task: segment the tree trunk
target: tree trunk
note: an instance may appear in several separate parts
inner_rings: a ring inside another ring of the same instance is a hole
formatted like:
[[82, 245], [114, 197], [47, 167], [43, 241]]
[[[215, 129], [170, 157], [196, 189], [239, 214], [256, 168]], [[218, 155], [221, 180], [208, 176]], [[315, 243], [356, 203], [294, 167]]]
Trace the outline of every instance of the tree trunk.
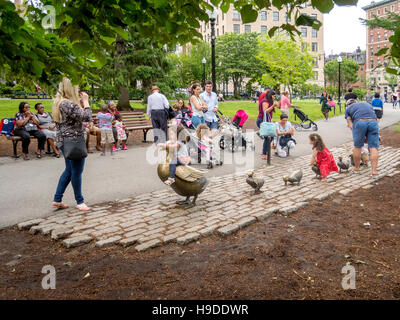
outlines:
[[[128, 88], [121, 84], [119, 88], [120, 95], [118, 101], [118, 106], [117, 104], [118, 109], [126, 111], [131, 111], [132, 109], [129, 102], [129, 92]], [[117, 34], [116, 45], [117, 58], [116, 63], [116, 68], [121, 68], [125, 67], [121, 64], [121, 57], [123, 57], [126, 53], [124, 40]]]

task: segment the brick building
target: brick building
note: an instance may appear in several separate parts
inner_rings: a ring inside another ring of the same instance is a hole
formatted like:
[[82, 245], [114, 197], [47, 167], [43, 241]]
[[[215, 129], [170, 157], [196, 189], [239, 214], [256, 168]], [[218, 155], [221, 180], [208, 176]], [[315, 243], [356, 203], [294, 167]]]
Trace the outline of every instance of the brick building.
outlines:
[[[388, 61], [384, 61], [382, 56], [378, 57], [374, 55], [382, 48], [390, 47], [391, 45], [389, 38], [393, 33], [393, 31], [389, 31], [382, 28], [375, 28], [373, 29], [367, 26], [366, 33], [367, 40], [366, 43], [366, 70], [367, 82], [373, 86], [379, 87], [385, 91], [391, 91], [391, 90], [385, 77], [386, 73], [385, 72], [384, 67], [375, 68], [379, 65], [385, 65]], [[385, 1], [372, 2], [363, 8], [366, 12], [366, 20], [373, 19], [374, 14], [379, 17], [385, 17], [388, 12], [400, 13], [400, 0], [383, 0]]]
[[[255, 22], [243, 24], [240, 13], [234, 9], [232, 4], [230, 8], [226, 14], [218, 8], [218, 17], [215, 26], [215, 36], [217, 37], [227, 33], [234, 32], [238, 33], [255, 32], [262, 34], [266, 34], [272, 27], [288, 22], [293, 21], [293, 17], [288, 17], [286, 8], [279, 10], [273, 7], [269, 10], [261, 10]], [[321, 86], [324, 86], [324, 75], [323, 71], [324, 65], [324, 43], [323, 39], [324, 31], [323, 25], [318, 31], [310, 27], [303, 26], [298, 29], [302, 32], [301, 38], [308, 43], [312, 55], [315, 56], [314, 73], [314, 79], [308, 82], [315, 83]], [[200, 22], [200, 27], [198, 31], [202, 34], [205, 41], [211, 42], [211, 28], [210, 23]], [[323, 14], [309, 4], [303, 4], [304, 13], [314, 16], [323, 23]]]

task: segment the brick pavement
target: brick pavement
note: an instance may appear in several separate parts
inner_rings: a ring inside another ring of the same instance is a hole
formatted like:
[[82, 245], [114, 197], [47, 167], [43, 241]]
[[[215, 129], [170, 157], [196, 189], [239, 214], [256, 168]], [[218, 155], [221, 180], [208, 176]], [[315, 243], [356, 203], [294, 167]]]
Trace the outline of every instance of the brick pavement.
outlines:
[[[18, 224], [19, 230], [28, 230], [32, 234], [40, 233], [51, 236], [53, 241], [62, 241], [67, 248], [83, 245], [93, 241], [97, 247], [116, 245], [129, 246], [134, 245], [136, 250], [140, 251], [171, 242], [185, 244], [216, 232], [220, 235], [227, 235], [256, 221], [265, 219], [272, 214], [277, 213], [288, 215], [305, 206], [311, 199], [322, 200], [335, 193], [346, 195], [358, 188], [368, 189], [376, 179], [371, 177], [370, 168], [363, 168], [360, 175], [349, 173], [334, 173], [329, 176], [327, 184], [312, 178], [315, 176], [308, 165], [310, 160], [310, 155], [296, 158], [289, 158], [274, 166], [260, 168], [255, 170], [255, 177], [264, 177], [265, 183], [260, 194], [254, 195], [246, 182], [247, 173], [233, 174], [212, 178], [207, 188], [199, 197], [196, 207], [185, 209], [174, 203], [182, 199], [169, 188], [130, 198], [90, 206], [94, 209], [87, 214], [74, 209], [63, 211], [45, 219], [36, 219]], [[400, 150], [383, 146], [380, 150], [379, 169], [381, 178], [385, 176], [392, 176], [400, 172], [396, 167], [400, 165]], [[285, 187], [281, 177], [299, 168], [303, 168], [303, 178], [300, 185]], [[331, 149], [336, 159], [341, 155], [345, 158], [352, 152], [352, 144], [348, 143], [339, 147]]]

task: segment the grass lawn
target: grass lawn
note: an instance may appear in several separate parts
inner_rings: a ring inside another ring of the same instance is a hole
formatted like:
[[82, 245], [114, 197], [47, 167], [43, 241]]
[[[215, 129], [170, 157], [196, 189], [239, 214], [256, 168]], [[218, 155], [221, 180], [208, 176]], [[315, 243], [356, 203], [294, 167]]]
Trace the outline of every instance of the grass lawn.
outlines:
[[[51, 112], [53, 100], [49, 99], [29, 99], [25, 100], [0, 100], [0, 118], [14, 117], [18, 110], [18, 106], [21, 101], [29, 102], [32, 112], [37, 113], [33, 106], [38, 102], [43, 103], [46, 112]], [[256, 119], [258, 115], [258, 104], [250, 101], [228, 101], [224, 102], [220, 102], [219, 107], [222, 113], [230, 117], [233, 117], [237, 110], [242, 109], [248, 113], [250, 119]], [[323, 116], [321, 112], [321, 108], [317, 100], [293, 100], [293, 105], [301, 107], [302, 111], [308, 115], [313, 121], [322, 120]], [[142, 109], [145, 111], [147, 105], [137, 102], [131, 102], [131, 106], [137, 109]], [[278, 109], [274, 114], [273, 120], [279, 120], [280, 112]], [[290, 118], [293, 123], [294, 120], [293, 109], [290, 108]], [[344, 107], [342, 107], [342, 111], [340, 114], [338, 107], [335, 115], [344, 114]], [[171, 105], [177, 101], [170, 101]], [[333, 115], [333, 110], [330, 114], [331, 118]]]

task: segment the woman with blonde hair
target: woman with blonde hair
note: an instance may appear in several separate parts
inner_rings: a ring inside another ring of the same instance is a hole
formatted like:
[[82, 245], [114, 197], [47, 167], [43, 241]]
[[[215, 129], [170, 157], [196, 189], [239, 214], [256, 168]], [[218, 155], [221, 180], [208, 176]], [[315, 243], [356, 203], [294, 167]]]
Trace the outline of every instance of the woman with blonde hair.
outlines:
[[[79, 93], [79, 86], [72, 86], [70, 79], [64, 77], [59, 87], [53, 106], [52, 112], [53, 118], [56, 124], [56, 143], [58, 148], [64, 153], [64, 140], [72, 138], [82, 138], [84, 142], [86, 131], [83, 122], [89, 122], [93, 113], [90, 108], [88, 95], [84, 92]], [[69, 208], [66, 204], [62, 203], [62, 199], [67, 186], [71, 181], [77, 205], [76, 208], [81, 211], [89, 211], [90, 209], [84, 202], [81, 190], [82, 182], [82, 174], [84, 167], [85, 159], [84, 157], [78, 160], [70, 160], [65, 158], [66, 167], [59, 180], [57, 188], [52, 206], [61, 209]]]

